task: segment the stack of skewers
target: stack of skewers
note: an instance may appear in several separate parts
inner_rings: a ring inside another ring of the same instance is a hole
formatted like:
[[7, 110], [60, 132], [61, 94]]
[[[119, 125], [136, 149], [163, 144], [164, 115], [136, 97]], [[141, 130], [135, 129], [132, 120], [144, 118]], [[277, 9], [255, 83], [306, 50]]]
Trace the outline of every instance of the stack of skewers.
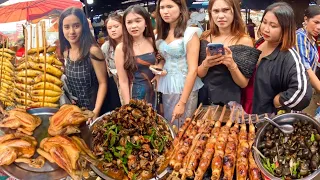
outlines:
[[6, 106], [13, 106], [14, 97], [15, 97], [14, 93], [12, 93], [14, 82], [13, 73], [14, 75], [14, 67], [12, 63], [12, 62], [15, 58], [15, 52], [9, 49], [4, 47], [4, 42], [2, 48], [0, 48], [0, 102], [1, 102]]
[[[25, 107], [58, 107], [58, 102], [60, 97], [62, 93], [62, 82], [60, 79], [63, 73], [61, 69], [63, 64], [57, 58], [55, 54], [56, 46], [46, 46], [46, 39], [42, 38], [42, 45], [47, 48], [39, 47], [39, 40], [38, 25], [36, 29], [37, 48], [33, 48], [28, 50], [25, 57], [19, 63], [16, 68], [15, 79], [15, 87], [14, 91], [17, 96], [16, 101], [20, 106]], [[44, 26], [45, 25], [41, 24], [42, 32], [42, 37], [46, 37], [45, 36], [44, 32]]]
[[[217, 180], [221, 179], [226, 180], [231, 180], [235, 177], [240, 180], [244, 180], [249, 179], [256, 180], [260, 179], [260, 172], [253, 158], [251, 149], [255, 136], [255, 128], [251, 120], [251, 116], [249, 116], [249, 132], [247, 132], [247, 126], [244, 119], [244, 111], [236, 110], [233, 106], [229, 119], [223, 127], [222, 125], [222, 121], [227, 107], [225, 105], [218, 120], [214, 119], [216, 113], [217, 113], [219, 106], [215, 107], [210, 106], [206, 109], [201, 109], [201, 105], [195, 113], [193, 118], [188, 118], [180, 129], [173, 143], [174, 147], [172, 153], [168, 155], [169, 164], [172, 168], [172, 172], [168, 178], [169, 180], [186, 179], [192, 179], [199, 180], [205, 177], [211, 176], [211, 180]], [[239, 117], [241, 112], [243, 118]], [[234, 114], [236, 114], [234, 121], [233, 118]], [[241, 118], [241, 123], [239, 126], [239, 121]]]

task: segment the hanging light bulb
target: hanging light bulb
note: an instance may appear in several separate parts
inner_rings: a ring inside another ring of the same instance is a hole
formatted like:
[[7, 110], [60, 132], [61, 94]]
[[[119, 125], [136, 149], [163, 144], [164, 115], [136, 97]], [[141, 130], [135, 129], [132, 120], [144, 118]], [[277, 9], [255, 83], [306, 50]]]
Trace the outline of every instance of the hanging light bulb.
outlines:
[[94, 0], [87, 0], [87, 4], [93, 4]]

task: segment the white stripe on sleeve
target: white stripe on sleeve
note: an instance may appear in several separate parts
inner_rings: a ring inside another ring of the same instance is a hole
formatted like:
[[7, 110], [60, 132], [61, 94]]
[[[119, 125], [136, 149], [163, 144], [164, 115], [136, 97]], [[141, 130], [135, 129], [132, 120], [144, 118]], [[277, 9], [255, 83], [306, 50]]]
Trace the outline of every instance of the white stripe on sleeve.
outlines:
[[296, 51], [297, 50], [295, 50], [291, 48], [289, 50], [292, 55], [295, 62], [297, 74], [298, 88], [291, 98], [283, 103], [290, 108], [291, 108], [295, 107], [302, 99], [305, 95], [307, 90], [307, 79], [305, 73], [305, 69], [301, 61], [300, 57]]

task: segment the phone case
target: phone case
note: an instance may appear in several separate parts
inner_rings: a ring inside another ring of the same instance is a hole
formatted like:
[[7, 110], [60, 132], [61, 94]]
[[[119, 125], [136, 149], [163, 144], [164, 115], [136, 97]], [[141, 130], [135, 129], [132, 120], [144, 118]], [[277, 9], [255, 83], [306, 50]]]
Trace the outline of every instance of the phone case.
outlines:
[[209, 43], [207, 46], [209, 51], [211, 55], [220, 54], [225, 55], [225, 53], [224, 49], [223, 44], [219, 44]]

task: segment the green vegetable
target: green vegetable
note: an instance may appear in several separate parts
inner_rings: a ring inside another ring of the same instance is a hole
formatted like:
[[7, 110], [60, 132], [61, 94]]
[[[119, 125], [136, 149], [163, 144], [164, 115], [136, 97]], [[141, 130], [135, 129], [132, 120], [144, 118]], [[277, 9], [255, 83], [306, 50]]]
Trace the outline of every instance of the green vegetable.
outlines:
[[137, 176], [137, 174], [134, 174], [132, 177], [133, 180], [136, 180]]
[[263, 166], [273, 175], [274, 175], [274, 171], [276, 167], [275, 163], [272, 163], [271, 165], [269, 158], [265, 158], [267, 159], [262, 159], [263, 163]]
[[112, 154], [108, 151], [104, 153], [104, 160], [107, 160], [105, 161], [111, 162], [113, 158]]
[[123, 164], [122, 165], [122, 166], [124, 170], [126, 173], [127, 174], [128, 174], [128, 170], [126, 166]]
[[125, 148], [121, 146], [117, 146], [116, 149], [121, 151], [125, 151]]
[[315, 140], [315, 136], [312, 132], [311, 139], [310, 137], [311, 142], [314, 142]]

